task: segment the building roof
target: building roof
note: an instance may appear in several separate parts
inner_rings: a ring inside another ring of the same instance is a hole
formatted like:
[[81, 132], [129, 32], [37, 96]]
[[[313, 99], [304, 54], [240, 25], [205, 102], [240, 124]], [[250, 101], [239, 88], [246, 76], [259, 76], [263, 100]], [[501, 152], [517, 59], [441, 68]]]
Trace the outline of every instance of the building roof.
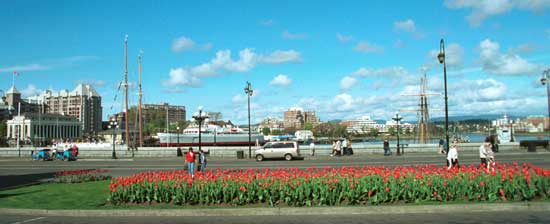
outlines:
[[22, 94], [14, 87], [16, 86], [12, 86], [11, 88], [7, 90], [6, 94]]
[[99, 97], [99, 95], [96, 91], [91, 85], [87, 84], [80, 84], [69, 94], [74, 95], [81, 95], [91, 97]]

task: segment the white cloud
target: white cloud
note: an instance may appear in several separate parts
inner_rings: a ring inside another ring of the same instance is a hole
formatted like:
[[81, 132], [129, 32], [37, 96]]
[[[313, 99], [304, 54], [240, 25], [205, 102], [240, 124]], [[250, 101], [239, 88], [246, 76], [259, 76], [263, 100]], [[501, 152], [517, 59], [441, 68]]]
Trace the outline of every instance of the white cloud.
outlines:
[[81, 62], [99, 60], [100, 58], [96, 56], [75, 56], [71, 57], [52, 59], [41, 60], [40, 63], [33, 63], [25, 65], [19, 65], [4, 67], [0, 67], [0, 72], [11, 72], [16, 71], [20, 73], [30, 71], [41, 71], [54, 69], [64, 67], [69, 67]]
[[406, 46], [405, 42], [400, 39], [399, 39], [394, 43], [394, 47], [397, 48], [404, 48]]
[[37, 88], [36, 86], [32, 84], [28, 84], [27, 87], [22, 90], [21, 91], [22, 97], [24, 98], [40, 94], [41, 91], [42, 93], [42, 90]]
[[172, 45], [172, 51], [175, 52], [180, 52], [188, 50], [190, 50], [195, 47], [195, 42], [189, 38], [183, 36], [173, 40]]
[[167, 87], [181, 86], [196, 87], [200, 85], [200, 78], [219, 75], [222, 71], [237, 72], [246, 72], [251, 70], [258, 64], [262, 63], [273, 64], [278, 64], [292, 62], [301, 61], [301, 56], [300, 52], [293, 50], [281, 51], [283, 50], [277, 50], [267, 55], [257, 54], [250, 48], [245, 48], [239, 52], [238, 60], [232, 59], [230, 50], [221, 50], [216, 53], [215, 57], [208, 62], [191, 68], [185, 67], [181, 67], [170, 70], [170, 79], [164, 81], [164, 85]]
[[239, 104], [247, 100], [247, 96], [246, 96], [243, 94], [237, 94], [233, 96], [232, 99], [233, 104]]
[[536, 48], [537, 47], [533, 44], [529, 43], [523, 43], [525, 44], [520, 44], [520, 45], [516, 47], [510, 48], [508, 52], [511, 54], [525, 53], [529, 53], [533, 52]]
[[349, 76], [345, 76], [340, 82], [340, 89], [344, 91], [346, 91], [350, 89], [357, 84], [357, 79], [353, 77]]
[[164, 82], [164, 85], [170, 87], [181, 86], [192, 87], [196, 87], [200, 86], [200, 81], [197, 77], [192, 75], [187, 69], [181, 68], [177, 68], [175, 69], [171, 69], [169, 75], [170, 75], [170, 79]]
[[353, 40], [353, 36], [350, 35], [348, 36], [338, 33], [337, 32], [336, 37], [341, 43], [346, 43], [352, 40]]
[[213, 44], [209, 42], [210, 43], [203, 44], [202, 47], [203, 50], [207, 51], [213, 48]]
[[471, 26], [479, 26], [486, 19], [490, 17], [503, 14], [515, 9], [527, 10], [529, 11], [538, 12], [542, 11], [546, 8], [550, 7], [550, 0], [489, 0], [485, 1], [475, 0], [446, 0], [444, 4], [447, 8], [454, 9], [471, 9], [471, 13], [466, 17]]
[[282, 50], [277, 50], [266, 56], [261, 56], [259, 57], [259, 61], [266, 63], [273, 64], [277, 64], [291, 62], [298, 62], [302, 61], [301, 54], [300, 52], [294, 50], [280, 51]]
[[[455, 43], [451, 43], [451, 44], [446, 45], [445, 51], [445, 55], [446, 65], [451, 68], [459, 68], [463, 67], [464, 63], [464, 50], [460, 45]], [[438, 64], [439, 62], [437, 57], [440, 52], [439, 50], [431, 50], [428, 55], [429, 58], [432, 65], [434, 64]]]
[[89, 84], [96, 87], [102, 87], [106, 85], [106, 82], [104, 80], [90, 79], [82, 79], [75, 82], [77, 84]]
[[292, 82], [292, 81], [288, 76], [283, 74], [280, 74], [275, 77], [274, 78], [269, 84], [275, 86], [280, 86], [285, 87], [289, 86]]
[[481, 101], [483, 102], [499, 100], [504, 100], [506, 97], [508, 89], [504, 83], [497, 81], [493, 79], [487, 79], [483, 80], [479, 79], [477, 80], [463, 80], [458, 83], [453, 85], [453, 88], [462, 90], [454, 93], [454, 96], [458, 99], [463, 102], [474, 102]]
[[354, 48], [355, 51], [366, 53], [379, 53], [383, 52], [383, 48], [380, 46], [373, 44], [370, 43], [366, 41], [360, 41]]
[[264, 26], [269, 26], [273, 25], [274, 21], [271, 19], [267, 19], [269, 20], [264, 20], [260, 21], [260, 24]]
[[402, 31], [412, 33], [416, 31], [416, 27], [415, 22], [411, 19], [406, 19], [408, 20], [394, 22], [394, 29], [397, 31]]
[[366, 68], [360, 68], [356, 71], [352, 73], [353, 76], [366, 77], [375, 77], [396, 78], [401, 78], [412, 75], [403, 67], [399, 66], [393, 66], [395, 67], [390, 67], [378, 69]]
[[286, 30], [282, 33], [282, 37], [285, 39], [306, 39], [307, 37], [307, 35], [306, 34], [298, 33], [292, 33], [287, 30]]
[[505, 54], [501, 54], [500, 49], [500, 45], [496, 42], [494, 42], [489, 39], [485, 39], [479, 44], [480, 54], [480, 62], [482, 65], [483, 70], [489, 73], [497, 75], [531, 75], [537, 72], [540, 68], [540, 67], [527, 61], [516, 54], [512, 53]]

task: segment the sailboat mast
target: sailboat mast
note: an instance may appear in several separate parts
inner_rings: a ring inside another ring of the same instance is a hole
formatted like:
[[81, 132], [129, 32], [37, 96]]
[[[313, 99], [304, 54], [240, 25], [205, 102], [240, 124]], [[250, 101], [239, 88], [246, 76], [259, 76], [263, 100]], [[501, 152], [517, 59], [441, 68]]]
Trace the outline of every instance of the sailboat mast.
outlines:
[[143, 96], [142, 89], [142, 53], [143, 53], [140, 49], [140, 52], [138, 56], [138, 61], [139, 81], [139, 98], [138, 115], [139, 135], [139, 146], [141, 147], [143, 146], [143, 142], [142, 135], [143, 137], [142, 128], [142, 94]]
[[125, 38], [125, 72], [124, 77], [125, 97], [125, 141], [128, 148], [129, 146], [129, 132], [128, 113], [128, 48], [127, 44], [128, 40], [128, 35], [126, 35]]

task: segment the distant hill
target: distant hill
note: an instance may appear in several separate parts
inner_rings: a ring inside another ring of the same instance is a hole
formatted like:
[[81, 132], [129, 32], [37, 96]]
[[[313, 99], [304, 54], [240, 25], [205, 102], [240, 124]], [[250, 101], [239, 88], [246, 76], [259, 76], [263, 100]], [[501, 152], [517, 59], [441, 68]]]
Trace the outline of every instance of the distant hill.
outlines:
[[[466, 116], [451, 116], [449, 117], [449, 121], [454, 122], [458, 121], [473, 120], [490, 120], [490, 121], [498, 119], [503, 117], [502, 113], [499, 115], [486, 115]], [[441, 122], [445, 121], [445, 117], [438, 117], [434, 118], [430, 118], [432, 122]], [[508, 115], [508, 118], [510, 119], [525, 118], [521, 116]]]

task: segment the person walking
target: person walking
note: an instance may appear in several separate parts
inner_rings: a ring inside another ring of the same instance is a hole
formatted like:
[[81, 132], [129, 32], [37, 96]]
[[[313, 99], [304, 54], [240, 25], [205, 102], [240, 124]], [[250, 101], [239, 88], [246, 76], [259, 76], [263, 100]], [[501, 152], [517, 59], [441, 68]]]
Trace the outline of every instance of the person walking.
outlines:
[[199, 149], [199, 160], [200, 166], [198, 167], [200, 167], [199, 171], [201, 172], [205, 172], [206, 170], [207, 162], [204, 151], [201, 149], [203, 148]]
[[386, 138], [383, 143], [384, 151], [384, 156], [388, 156], [392, 154], [391, 153], [388, 139]]
[[337, 150], [336, 154], [337, 156], [341, 156], [342, 147], [342, 143], [340, 139], [338, 139], [336, 143], [336, 152]]
[[351, 143], [351, 139], [347, 139], [347, 145], [348, 155], [352, 155], [354, 154], [353, 151]]
[[487, 137], [484, 142], [479, 148], [480, 164], [481, 167], [486, 167], [487, 165], [487, 155], [490, 149], [490, 141], [489, 137]]
[[189, 149], [186, 155], [186, 159], [185, 160], [187, 164], [188, 171], [192, 178], [194, 178], [194, 174], [195, 154], [192, 147], [189, 147]]
[[341, 155], [347, 155], [348, 148], [347, 147], [347, 140], [348, 139], [344, 138], [341, 143], [341, 148], [342, 146], [343, 151], [341, 151]]
[[444, 154], [445, 153], [443, 149], [444, 147], [444, 141], [441, 137], [439, 140], [439, 145], [438, 149], [439, 147], [439, 152], [440, 154]]
[[314, 157], [315, 155], [315, 145], [313, 141], [311, 141], [310, 145], [309, 145], [311, 153], [311, 156]]
[[336, 151], [337, 145], [336, 144], [336, 140], [333, 140], [332, 149], [331, 155], [329, 156], [333, 156], [336, 155]]
[[495, 155], [493, 150], [489, 149], [487, 153], [486, 160], [487, 158], [487, 163], [486, 167], [488, 172], [490, 171], [494, 171], [495, 169], [496, 162], [495, 161]]
[[452, 146], [447, 154], [447, 161], [448, 165], [447, 169], [449, 170], [452, 168], [459, 168], [458, 159], [458, 141], [456, 140], [454, 140]]

